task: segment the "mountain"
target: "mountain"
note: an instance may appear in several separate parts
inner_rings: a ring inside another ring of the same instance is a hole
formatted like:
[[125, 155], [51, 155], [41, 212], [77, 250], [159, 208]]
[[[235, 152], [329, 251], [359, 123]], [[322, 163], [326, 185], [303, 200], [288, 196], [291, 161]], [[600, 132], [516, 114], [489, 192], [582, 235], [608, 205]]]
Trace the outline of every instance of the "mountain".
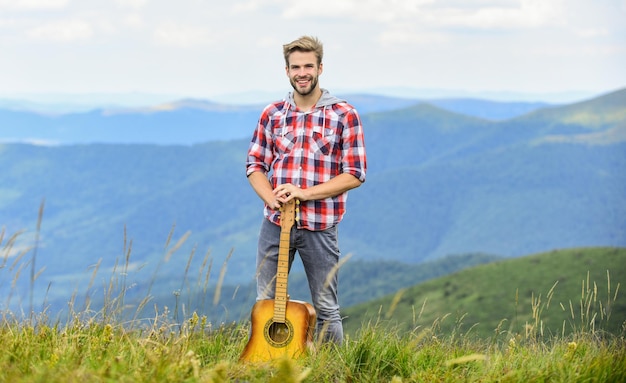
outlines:
[[482, 118], [490, 120], [504, 120], [524, 115], [533, 111], [550, 106], [550, 104], [543, 102], [512, 102], [494, 101], [478, 99], [469, 99], [448, 98], [444, 99], [429, 99], [424, 102], [455, 113]]
[[24, 111], [0, 110], [0, 140], [6, 142], [21, 142], [52, 145], [97, 143], [144, 144], [142, 143], [163, 145], [178, 144], [190, 144], [210, 141], [235, 139], [247, 137], [258, 118], [261, 108], [257, 107], [231, 107], [215, 104], [190, 100], [182, 100], [176, 103], [162, 104], [151, 108], [98, 110], [62, 115], [45, 115]]
[[[620, 91], [576, 105], [552, 108], [502, 122], [493, 122], [449, 113], [428, 105], [420, 105], [388, 115], [376, 114], [368, 115], [364, 123], [368, 128], [367, 132], [368, 152], [370, 172], [365, 186], [367, 193], [356, 192], [351, 195], [350, 222], [360, 222], [359, 228], [345, 225], [343, 231], [358, 254], [372, 254], [368, 239], [375, 238], [381, 246], [406, 255], [404, 259], [420, 260], [469, 251], [485, 251], [512, 257], [554, 248], [609, 244], [622, 245], [626, 236], [626, 192], [626, 142], [621, 134], [611, 134], [612, 140], [600, 144], [594, 141], [570, 141], [582, 134], [604, 134], [608, 132], [625, 132], [624, 118], [591, 125], [567, 120], [572, 110], [597, 110], [597, 115], [620, 114], [626, 107], [626, 103], [620, 102], [626, 91]], [[542, 118], [546, 113], [554, 115], [549, 121]], [[371, 214], [372, 207], [382, 210], [379, 214]]]
[[[5, 102], [6, 108], [0, 108], [0, 142], [17, 142], [50, 145], [104, 143], [176, 145], [192, 145], [217, 140], [248, 139], [265, 104], [239, 105], [229, 105], [195, 99], [183, 99], [173, 102], [162, 103], [149, 107], [118, 108], [112, 107], [78, 112], [54, 114], [28, 110], [29, 104], [22, 106]], [[517, 102], [495, 102], [484, 100], [462, 99], [441, 99], [428, 101], [363, 94], [353, 94], [345, 97], [358, 108], [361, 114], [392, 111], [426, 102], [439, 106], [447, 110], [494, 119], [510, 118], [547, 105], [543, 103]]]
[[[339, 229], [342, 252], [364, 261], [394, 261], [417, 264], [456, 254], [483, 253], [514, 257], [555, 249], [588, 246], [626, 246], [626, 148], [624, 116], [626, 89], [587, 101], [563, 106], [549, 106], [511, 119], [496, 121], [455, 113], [425, 102], [394, 110], [363, 114], [369, 166], [366, 184], [349, 193], [348, 212]], [[38, 300], [70, 296], [91, 280], [93, 271], [98, 270], [98, 286], [107, 285], [100, 277], [123, 269], [126, 276], [132, 276], [133, 295], [143, 296], [157, 289], [179, 290], [186, 276], [195, 283], [208, 279], [208, 284], [247, 285], [254, 277], [256, 239], [261, 218], [261, 205], [243, 174], [248, 139], [225, 139], [190, 145], [116, 144], [86, 144], [46, 146], [13, 143], [0, 145], [0, 233], [0, 253], [5, 259], [0, 289], [27, 291], [35, 283]], [[191, 114], [217, 106], [189, 101], [174, 108], [195, 106]], [[158, 112], [142, 119], [135, 115], [138, 131], [145, 121], [158, 121]], [[39, 231], [37, 225], [39, 206], [44, 207]]]
[[542, 334], [547, 337], [570, 333], [574, 330], [597, 330], [599, 335], [604, 331], [623, 335], [626, 315], [626, 301], [622, 289], [626, 282], [626, 248], [578, 248], [554, 251], [498, 261], [465, 269], [452, 274], [420, 283], [381, 298], [345, 309], [343, 313], [347, 318], [344, 322], [347, 332], [353, 334], [367, 323], [390, 327], [403, 332], [425, 332], [429, 337], [440, 334], [477, 337], [507, 341], [512, 335], [519, 334], [519, 339]]

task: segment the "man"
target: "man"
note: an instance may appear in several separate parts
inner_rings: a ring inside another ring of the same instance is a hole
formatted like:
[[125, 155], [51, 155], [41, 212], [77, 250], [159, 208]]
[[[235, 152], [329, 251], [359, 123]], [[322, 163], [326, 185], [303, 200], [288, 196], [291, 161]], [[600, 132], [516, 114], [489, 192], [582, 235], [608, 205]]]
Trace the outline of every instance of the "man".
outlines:
[[323, 71], [323, 46], [317, 38], [304, 36], [283, 46], [287, 74], [294, 91], [289, 93], [284, 101], [272, 103], [263, 110], [249, 147], [246, 166], [248, 179], [253, 189], [265, 203], [263, 223], [260, 230], [257, 259], [257, 300], [274, 298], [280, 230], [280, 206], [293, 199], [300, 200], [298, 220], [290, 235], [290, 267], [297, 250], [303, 263], [317, 316], [317, 335], [340, 346], [344, 337], [337, 295], [337, 267], [340, 255], [337, 236], [337, 225], [343, 218], [348, 191], [359, 186], [365, 181], [366, 159], [363, 131], [358, 113], [352, 106], [321, 88], [318, 81]]

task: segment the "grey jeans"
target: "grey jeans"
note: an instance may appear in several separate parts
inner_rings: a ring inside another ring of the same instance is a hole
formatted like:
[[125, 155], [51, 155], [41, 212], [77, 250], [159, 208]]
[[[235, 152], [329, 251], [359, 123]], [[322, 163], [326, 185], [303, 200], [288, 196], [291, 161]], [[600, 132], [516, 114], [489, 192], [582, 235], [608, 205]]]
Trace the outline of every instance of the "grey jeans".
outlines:
[[[294, 225], [290, 234], [289, 267], [290, 269], [297, 251], [302, 261], [309, 285], [313, 305], [316, 311], [317, 317], [316, 331], [318, 336], [322, 336], [322, 341], [329, 341], [341, 346], [343, 338], [343, 328], [339, 308], [337, 291], [338, 279], [337, 270], [340, 254], [338, 244], [337, 225], [323, 231], [312, 231], [304, 229], [297, 229]], [[259, 237], [257, 259], [257, 300], [274, 298], [281, 227], [263, 218]]]

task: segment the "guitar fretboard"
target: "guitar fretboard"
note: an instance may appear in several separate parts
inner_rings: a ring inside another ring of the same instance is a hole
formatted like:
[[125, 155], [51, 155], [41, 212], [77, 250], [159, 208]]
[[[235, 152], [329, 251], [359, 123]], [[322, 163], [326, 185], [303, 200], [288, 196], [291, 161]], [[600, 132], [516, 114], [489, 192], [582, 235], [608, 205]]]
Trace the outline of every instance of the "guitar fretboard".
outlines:
[[277, 272], [276, 279], [274, 315], [274, 322], [283, 323], [285, 322], [286, 310], [288, 296], [288, 292], [289, 254], [290, 231], [281, 230]]
[[274, 312], [273, 321], [279, 323], [285, 323], [287, 302], [288, 298], [288, 285], [289, 263], [290, 233], [295, 220], [295, 200], [291, 200], [281, 208], [281, 227], [277, 271], [274, 304]]

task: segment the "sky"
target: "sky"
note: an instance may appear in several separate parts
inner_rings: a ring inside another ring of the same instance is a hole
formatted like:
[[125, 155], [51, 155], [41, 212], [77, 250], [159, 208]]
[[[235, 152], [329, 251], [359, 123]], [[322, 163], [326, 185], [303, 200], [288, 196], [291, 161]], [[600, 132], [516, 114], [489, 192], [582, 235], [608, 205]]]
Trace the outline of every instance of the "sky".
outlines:
[[0, 0], [0, 98], [24, 98], [46, 95], [138, 94], [214, 99], [247, 99], [243, 94], [259, 93], [284, 95], [290, 88], [285, 72], [282, 45], [302, 35], [316, 35], [325, 44], [324, 70], [319, 84], [334, 92], [356, 91], [409, 93], [415, 90], [468, 94], [561, 94], [600, 94], [626, 87], [626, 0], [229, 0]]

